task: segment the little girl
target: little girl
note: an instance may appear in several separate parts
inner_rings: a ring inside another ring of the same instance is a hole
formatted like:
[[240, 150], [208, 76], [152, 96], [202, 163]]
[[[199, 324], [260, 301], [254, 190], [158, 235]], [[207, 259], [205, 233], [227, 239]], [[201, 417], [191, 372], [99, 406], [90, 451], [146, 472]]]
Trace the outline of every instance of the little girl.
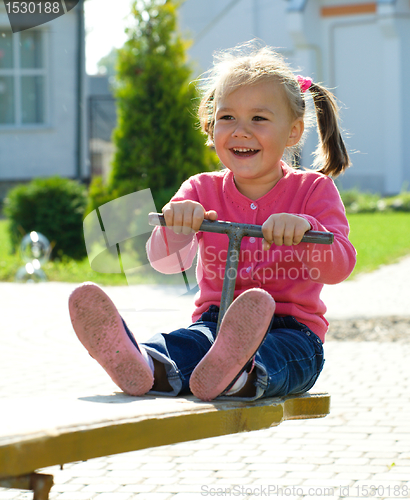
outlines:
[[[107, 295], [95, 284], [85, 284], [73, 291], [69, 301], [71, 319], [77, 335], [85, 347], [124, 392], [137, 396], [148, 393], [175, 396], [191, 392], [204, 401], [222, 397], [252, 400], [263, 397], [280, 396], [308, 391], [315, 383], [323, 367], [323, 343], [328, 324], [324, 316], [326, 309], [319, 296], [324, 284], [339, 283], [348, 277], [355, 265], [355, 251], [348, 239], [349, 227], [338, 191], [329, 176], [337, 176], [349, 166], [349, 158], [338, 128], [336, 103], [331, 93], [308, 78], [296, 77], [281, 57], [271, 49], [242, 46], [221, 55], [207, 78], [202, 81], [204, 91], [198, 112], [202, 128], [225, 168], [217, 172], [198, 174], [185, 181], [163, 211], [168, 228], [155, 227], [146, 247], [152, 267], [163, 273], [181, 272], [181, 266], [172, 255], [178, 250], [185, 269], [191, 265], [198, 249], [197, 275], [199, 284], [192, 325], [166, 334], [159, 334], [139, 345]], [[235, 299], [226, 312], [217, 335], [216, 330], [222, 288], [228, 238], [224, 235], [198, 231], [204, 218], [261, 225], [264, 239], [243, 237], [236, 280]], [[301, 143], [306, 121], [306, 91], [311, 93], [315, 107], [320, 141], [316, 154], [315, 171], [306, 171], [289, 166], [283, 159], [285, 153], [295, 154]], [[334, 242], [331, 246], [301, 243], [304, 233], [310, 229], [334, 233]]]

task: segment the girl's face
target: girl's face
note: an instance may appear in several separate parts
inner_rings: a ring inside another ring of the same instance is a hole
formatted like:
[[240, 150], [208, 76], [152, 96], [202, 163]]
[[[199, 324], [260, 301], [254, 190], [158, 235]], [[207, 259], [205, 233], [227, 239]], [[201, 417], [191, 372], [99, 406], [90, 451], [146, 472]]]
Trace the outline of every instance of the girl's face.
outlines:
[[269, 192], [282, 176], [281, 161], [286, 147], [295, 146], [302, 136], [304, 127], [302, 118], [294, 118], [290, 110], [285, 92], [281, 85], [274, 80], [270, 80], [253, 85], [245, 85], [220, 98], [217, 104], [215, 117], [214, 140], [215, 148], [219, 158], [226, 168], [233, 172], [236, 186], [241, 193], [252, 199], [257, 199]]

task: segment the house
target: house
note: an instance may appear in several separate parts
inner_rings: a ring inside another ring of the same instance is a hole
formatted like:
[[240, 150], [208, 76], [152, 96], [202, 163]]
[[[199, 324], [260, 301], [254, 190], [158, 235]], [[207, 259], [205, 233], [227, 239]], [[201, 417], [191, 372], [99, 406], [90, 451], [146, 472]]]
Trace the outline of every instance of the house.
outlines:
[[13, 33], [11, 29], [4, 2], [0, 2], [0, 200], [4, 198], [7, 191], [16, 184], [27, 181], [35, 177], [46, 177], [56, 175], [78, 179], [89, 178], [87, 161], [86, 134], [85, 64], [85, 43], [83, 1], [64, 0], [65, 14], [45, 24]]
[[[409, 0], [272, 0], [186, 0], [180, 8], [180, 28], [193, 41], [190, 51], [191, 59], [196, 63], [196, 74], [206, 71], [212, 64], [212, 53], [255, 38], [278, 49], [301, 74], [308, 76], [332, 89], [341, 104], [342, 127], [353, 165], [337, 182], [344, 189], [357, 187], [363, 190], [388, 194], [394, 194], [410, 186], [410, 122], [407, 118], [410, 111], [410, 4]], [[311, 133], [303, 150], [302, 166], [309, 166], [316, 142], [315, 133]]]

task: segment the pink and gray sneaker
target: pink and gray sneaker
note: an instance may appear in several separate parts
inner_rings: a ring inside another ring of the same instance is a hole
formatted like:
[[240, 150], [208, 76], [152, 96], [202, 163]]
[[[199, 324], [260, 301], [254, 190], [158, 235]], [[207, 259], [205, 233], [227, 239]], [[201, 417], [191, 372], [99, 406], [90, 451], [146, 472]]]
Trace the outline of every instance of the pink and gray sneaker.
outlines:
[[145, 394], [152, 388], [154, 381], [152, 371], [142, 355], [137, 343], [123, 321], [114, 304], [102, 289], [93, 283], [85, 283], [73, 291], [69, 299], [69, 312], [76, 335], [92, 357], [102, 366], [114, 382], [126, 393], [133, 396], [140, 396]]
[[214, 344], [194, 370], [190, 379], [190, 389], [195, 396], [204, 401], [209, 401], [214, 399], [218, 396], [226, 393], [233, 385], [253, 358], [264, 339], [269, 329], [275, 309], [275, 302], [271, 295], [262, 289], [250, 289], [241, 294], [229, 307], [221, 323], [220, 329]]

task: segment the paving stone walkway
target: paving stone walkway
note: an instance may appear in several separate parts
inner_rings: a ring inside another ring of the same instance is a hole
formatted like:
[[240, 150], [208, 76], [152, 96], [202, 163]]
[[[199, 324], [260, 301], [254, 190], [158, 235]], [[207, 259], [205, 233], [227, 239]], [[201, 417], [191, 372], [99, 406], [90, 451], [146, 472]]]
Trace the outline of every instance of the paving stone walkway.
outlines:
[[[50, 493], [50, 500], [193, 500], [201, 498], [237, 498], [241, 499], [270, 498], [350, 498], [410, 498], [410, 338], [408, 343], [329, 341], [325, 343], [326, 361], [324, 370], [314, 389], [315, 392], [327, 391], [332, 395], [331, 414], [324, 419], [285, 422], [272, 429], [174, 445], [97, 459], [42, 470], [55, 476], [55, 484]], [[7, 411], [7, 398], [28, 397], [36, 394], [52, 398], [62, 394], [77, 393], [109, 394], [118, 389], [79, 344], [72, 330], [67, 309], [67, 298], [73, 285], [54, 283], [23, 285], [0, 283], [2, 314], [0, 361], [0, 411]], [[354, 281], [325, 290], [324, 296], [329, 305], [329, 318], [353, 317], [391, 313], [383, 301], [383, 292], [400, 315], [410, 315], [410, 259]], [[179, 297], [151, 287], [106, 288], [140, 341], [166, 326], [166, 331], [189, 321], [192, 297]], [[0, 488], [0, 499], [32, 499], [32, 493]], [[143, 312], [134, 312], [141, 299], [157, 306]], [[31, 418], [29, 408], [21, 419]], [[361, 299], [363, 308], [357, 307]]]

